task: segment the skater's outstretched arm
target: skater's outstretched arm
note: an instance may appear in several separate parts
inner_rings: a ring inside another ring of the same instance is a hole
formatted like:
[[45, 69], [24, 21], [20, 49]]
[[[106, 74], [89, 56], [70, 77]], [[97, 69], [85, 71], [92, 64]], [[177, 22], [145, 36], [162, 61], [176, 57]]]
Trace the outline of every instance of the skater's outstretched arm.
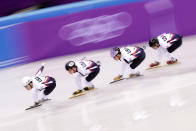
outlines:
[[33, 100], [35, 104], [38, 103], [38, 92], [34, 87], [32, 92]]
[[82, 75], [78, 73], [75, 78], [75, 81], [78, 88], [78, 90], [82, 90], [81, 79], [82, 79]]
[[160, 47], [160, 49], [158, 51], [157, 60], [156, 61], [160, 63], [163, 55], [165, 56], [170, 60], [173, 58], [171, 54], [168, 52], [166, 48]]
[[160, 63], [161, 60], [163, 55], [164, 50], [165, 49], [161, 47], [157, 50], [157, 54], [156, 59], [155, 61]]
[[128, 64], [123, 60], [122, 59], [121, 65], [120, 74], [118, 75], [122, 76], [123, 76], [123, 75]]

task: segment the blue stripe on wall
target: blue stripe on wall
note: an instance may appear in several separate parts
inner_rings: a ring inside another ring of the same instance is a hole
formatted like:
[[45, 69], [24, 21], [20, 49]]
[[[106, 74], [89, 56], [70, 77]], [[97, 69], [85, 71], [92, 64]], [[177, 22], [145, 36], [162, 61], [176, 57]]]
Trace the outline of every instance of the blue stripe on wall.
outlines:
[[15, 58], [20, 57], [23, 55], [24, 55], [25, 48], [24, 44], [25, 44], [23, 41], [22, 33], [18, 27], [12, 26], [14, 27], [3, 28], [5, 29], [0, 29], [0, 61], [3, 61]]
[[58, 6], [44, 9], [42, 9], [26, 13], [3, 17], [0, 20], [0, 27], [3, 26], [24, 22], [25, 22], [42, 19], [45, 18], [53, 17], [67, 14], [79, 12], [87, 10], [95, 9], [96, 8], [100, 8], [117, 5], [133, 2], [148, 1], [146, 0], [87, 0], [89, 1], [84, 1], [75, 3]]

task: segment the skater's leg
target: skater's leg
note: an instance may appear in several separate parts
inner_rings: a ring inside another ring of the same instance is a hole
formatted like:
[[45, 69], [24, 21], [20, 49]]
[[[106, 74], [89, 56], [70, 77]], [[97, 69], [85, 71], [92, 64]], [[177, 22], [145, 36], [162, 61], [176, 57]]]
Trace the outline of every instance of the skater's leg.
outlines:
[[87, 87], [84, 87], [84, 90], [89, 90], [93, 88], [94, 88], [94, 86], [91, 82], [97, 75], [98, 74], [100, 70], [99, 67], [95, 69], [94, 68], [93, 72], [88, 75], [84, 81], [84, 82]]
[[172, 53], [173, 52], [182, 45], [182, 39], [180, 37], [179, 40], [172, 42], [172, 45], [168, 48], [167, 49], [169, 53]]
[[48, 85], [48, 88], [47, 86], [43, 92], [43, 94], [42, 98], [44, 99], [48, 99], [48, 97], [47, 96], [54, 90], [56, 86], [56, 82], [55, 79], [52, 78], [51, 82], [52, 80], [52, 83]]
[[132, 64], [130, 64], [130, 68], [133, 69], [134, 69], [141, 64], [141, 62], [145, 59], [145, 55], [146, 56], [144, 51], [143, 51], [140, 56], [133, 60]]
[[92, 73], [91, 73], [84, 79], [88, 82], [92, 81], [95, 77], [96, 77], [100, 70], [99, 66], [98, 68], [95, 68]]

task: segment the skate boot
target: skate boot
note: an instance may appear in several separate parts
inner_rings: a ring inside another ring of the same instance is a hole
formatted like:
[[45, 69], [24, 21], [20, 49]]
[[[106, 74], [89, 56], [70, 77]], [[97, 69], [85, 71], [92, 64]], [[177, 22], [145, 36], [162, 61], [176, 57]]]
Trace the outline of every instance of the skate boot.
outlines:
[[155, 63], [151, 63], [150, 66], [151, 67], [155, 67], [159, 65], [161, 63], [157, 62], [153, 62]]
[[175, 63], [179, 60], [176, 59], [171, 60], [167, 61], [167, 64], [170, 65]]
[[141, 75], [139, 71], [137, 72], [133, 74], [133, 73], [128, 76], [131, 78], [136, 77]]
[[89, 86], [87, 87], [82, 88], [86, 91], [94, 89], [94, 86], [92, 87]]
[[48, 98], [43, 98], [39, 100], [39, 103], [46, 102], [44, 101], [52, 100]]
[[119, 75], [117, 76], [112, 80], [116, 81], [121, 79], [122, 77], [122, 75]]
[[81, 91], [83, 90], [78, 90], [74, 92], [73, 95], [77, 95], [83, 92]]

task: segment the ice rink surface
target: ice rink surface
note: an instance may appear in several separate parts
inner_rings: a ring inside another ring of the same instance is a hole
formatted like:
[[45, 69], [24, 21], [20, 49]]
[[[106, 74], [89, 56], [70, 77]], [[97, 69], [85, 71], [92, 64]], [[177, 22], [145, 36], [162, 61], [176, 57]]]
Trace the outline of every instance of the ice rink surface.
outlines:
[[[1, 88], [0, 89], [0, 131], [195, 131], [196, 129], [196, 59], [196, 36], [183, 38], [183, 45], [172, 54], [182, 63], [151, 70], [146, 70], [149, 64], [154, 61], [155, 51], [147, 47], [145, 51], [147, 56], [143, 63], [137, 68], [144, 76], [123, 81], [113, 84], [107, 84], [119, 73], [120, 67], [120, 63], [113, 60], [110, 56], [109, 49], [55, 58], [36, 62], [5, 69], [0, 71]], [[64, 69], [65, 62], [71, 60], [78, 60], [82, 58], [85, 55], [88, 59], [99, 60], [102, 62], [101, 68], [101, 72], [93, 82], [98, 89], [90, 91], [85, 95], [72, 99], [68, 99], [76, 88], [73, 76], [69, 75]], [[20, 81], [25, 75], [34, 75], [44, 61], [46, 65], [43, 74], [53, 76], [57, 82], [57, 86], [53, 93], [49, 96], [52, 100], [45, 103], [40, 107], [36, 109], [25, 111], [24, 109], [33, 103], [31, 93], [23, 88]], [[166, 64], [164, 58], [162, 64]]]

